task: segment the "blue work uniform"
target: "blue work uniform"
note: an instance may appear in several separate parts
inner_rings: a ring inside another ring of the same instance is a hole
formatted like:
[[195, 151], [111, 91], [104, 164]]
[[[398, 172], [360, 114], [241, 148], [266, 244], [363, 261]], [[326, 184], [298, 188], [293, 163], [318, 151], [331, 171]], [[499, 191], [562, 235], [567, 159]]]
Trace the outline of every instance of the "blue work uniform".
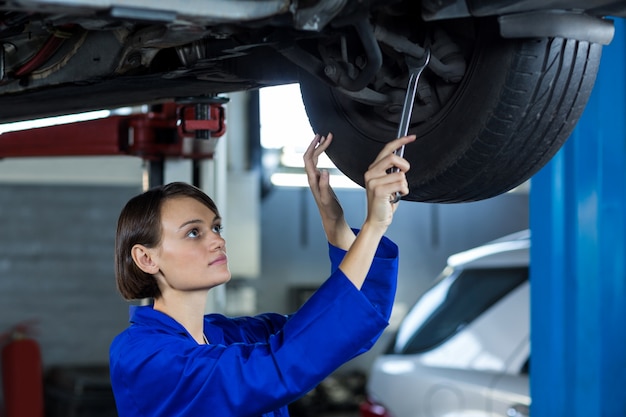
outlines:
[[398, 265], [398, 247], [385, 237], [377, 249], [376, 256], [360, 292], [338, 267], [346, 252], [329, 244], [332, 274], [297, 312], [289, 316], [271, 313], [250, 317], [229, 318], [218, 314], [205, 315], [204, 332], [210, 344], [200, 346], [182, 325], [167, 315], [148, 306], [132, 306], [130, 312], [130, 326], [113, 340], [110, 350], [110, 374], [119, 417], [155, 417], [194, 416], [231, 417], [288, 416], [287, 404], [307, 393], [342, 364], [371, 347], [388, 324], [396, 288]]

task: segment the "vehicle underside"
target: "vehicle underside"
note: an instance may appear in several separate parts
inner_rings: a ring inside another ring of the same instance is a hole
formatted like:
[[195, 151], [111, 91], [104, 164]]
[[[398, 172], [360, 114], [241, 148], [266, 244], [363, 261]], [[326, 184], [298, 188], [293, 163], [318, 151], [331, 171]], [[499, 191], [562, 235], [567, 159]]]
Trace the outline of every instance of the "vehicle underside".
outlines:
[[419, 86], [410, 130], [419, 140], [404, 154], [414, 167], [409, 180], [411, 192], [405, 200], [449, 203], [481, 200], [503, 193], [527, 180], [550, 159], [571, 133], [593, 87], [603, 45], [610, 43], [614, 29], [608, 17], [626, 17], [626, 1], [507, 1], [485, 0], [463, 1], [428, 1], [267, 0], [261, 1], [219, 0], [158, 1], [21, 0], [0, 3], [0, 123], [98, 109], [197, 99], [280, 84], [299, 83], [312, 127], [320, 133], [333, 132], [336, 138], [328, 153], [339, 169], [359, 184], [369, 163], [384, 144], [395, 137], [407, 84], [406, 56], [421, 57], [428, 46], [433, 56]]

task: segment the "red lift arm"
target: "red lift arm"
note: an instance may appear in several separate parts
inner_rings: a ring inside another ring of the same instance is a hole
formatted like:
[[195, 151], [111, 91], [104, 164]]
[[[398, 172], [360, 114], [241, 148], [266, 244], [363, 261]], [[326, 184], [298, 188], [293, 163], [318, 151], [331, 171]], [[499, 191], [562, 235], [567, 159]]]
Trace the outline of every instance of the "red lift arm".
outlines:
[[133, 155], [149, 160], [160, 159], [167, 156], [174, 156], [193, 159], [211, 158], [214, 153], [218, 138], [225, 133], [225, 112], [221, 102], [190, 104], [166, 103], [147, 113], [135, 114], [124, 116], [112, 116], [105, 118], [4, 133], [0, 135], [0, 157], [57, 156]]

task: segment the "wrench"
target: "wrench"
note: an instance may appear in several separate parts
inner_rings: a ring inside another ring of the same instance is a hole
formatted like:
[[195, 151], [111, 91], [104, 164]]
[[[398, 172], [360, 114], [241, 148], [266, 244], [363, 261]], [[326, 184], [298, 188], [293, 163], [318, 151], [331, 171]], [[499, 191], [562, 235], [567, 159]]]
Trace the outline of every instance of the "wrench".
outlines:
[[[424, 53], [421, 58], [417, 58], [408, 55], [405, 57], [409, 70], [409, 80], [404, 102], [399, 126], [397, 136], [399, 138], [407, 135], [411, 118], [416, 93], [420, 77], [424, 69], [427, 67], [430, 60], [430, 48], [425, 48]], [[391, 203], [397, 203], [401, 197], [400, 193], [396, 192], [390, 199]], [[403, 145], [393, 153], [403, 158], [405, 145]], [[392, 167], [389, 172], [398, 172], [398, 168]]]

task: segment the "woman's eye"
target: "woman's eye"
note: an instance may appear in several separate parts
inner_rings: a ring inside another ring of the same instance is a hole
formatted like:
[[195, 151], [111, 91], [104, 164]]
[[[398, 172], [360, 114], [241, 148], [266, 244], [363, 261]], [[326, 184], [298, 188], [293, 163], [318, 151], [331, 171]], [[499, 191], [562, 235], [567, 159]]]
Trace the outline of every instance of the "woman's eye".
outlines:
[[197, 238], [200, 234], [199, 230], [194, 228], [195, 229], [190, 230], [187, 234], [187, 236], [193, 238]]
[[221, 235], [221, 234], [223, 230], [223, 226], [218, 224], [219, 225], [214, 225], [212, 229], [213, 232], [219, 235]]

